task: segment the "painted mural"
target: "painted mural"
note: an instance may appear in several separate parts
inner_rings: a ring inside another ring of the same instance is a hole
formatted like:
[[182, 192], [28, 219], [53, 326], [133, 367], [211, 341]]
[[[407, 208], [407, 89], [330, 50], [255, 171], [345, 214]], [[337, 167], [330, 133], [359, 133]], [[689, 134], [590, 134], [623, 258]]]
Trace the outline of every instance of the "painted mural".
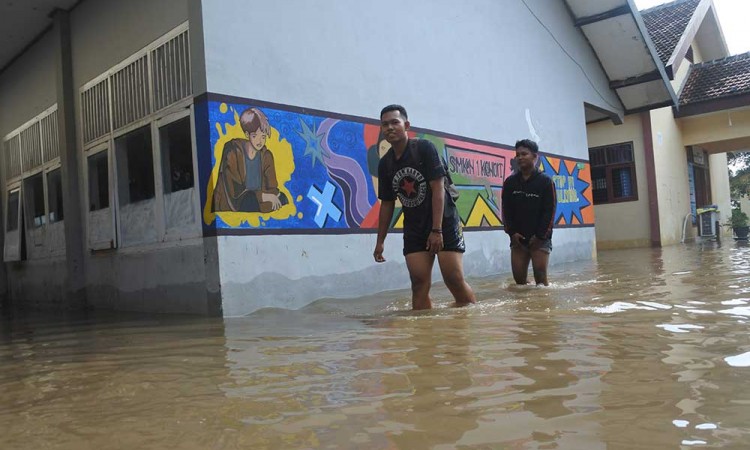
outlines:
[[[378, 122], [329, 114], [311, 114], [299, 109], [213, 101], [208, 102], [208, 119], [210, 124], [211, 170], [203, 196], [203, 225], [217, 231], [230, 230], [235, 234], [255, 234], [262, 231], [317, 233], [334, 232], [373, 232], [377, 227], [379, 208], [377, 170], [379, 161], [390, 145], [381, 137]], [[504, 179], [512, 173], [514, 152], [512, 147], [453, 137], [412, 129], [411, 136], [430, 140], [446, 160], [452, 178], [461, 193], [457, 205], [464, 225], [468, 230], [501, 227], [500, 199]], [[587, 162], [545, 154], [540, 159], [540, 169], [552, 177], [557, 188], [558, 204], [556, 222], [558, 227], [594, 225], [594, 220], [590, 184], [590, 168]], [[402, 215], [398, 203], [392, 226], [402, 227]]]

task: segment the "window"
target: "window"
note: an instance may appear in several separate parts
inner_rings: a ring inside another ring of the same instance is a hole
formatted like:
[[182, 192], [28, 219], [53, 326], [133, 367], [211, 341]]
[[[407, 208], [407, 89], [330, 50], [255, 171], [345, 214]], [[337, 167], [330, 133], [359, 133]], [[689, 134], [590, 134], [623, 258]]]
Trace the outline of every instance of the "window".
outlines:
[[109, 187], [108, 164], [108, 154], [106, 150], [88, 157], [88, 161], [89, 211], [97, 211], [109, 207]]
[[48, 200], [49, 210], [49, 222], [50, 224], [62, 221], [64, 217], [63, 210], [63, 201], [62, 196], [63, 192], [62, 188], [61, 169], [58, 168], [47, 173]]
[[37, 228], [43, 226], [46, 222], [46, 217], [44, 197], [44, 183], [42, 173], [37, 174], [29, 177], [24, 180], [24, 191], [25, 207], [29, 223], [28, 228]]
[[7, 232], [10, 232], [18, 230], [19, 224], [19, 202], [20, 200], [19, 195], [19, 191], [15, 191], [8, 194], [8, 199], [7, 206], [8, 204], [7, 217], [7, 224], [6, 228]]
[[594, 148], [589, 149], [592, 177], [592, 188], [594, 205], [638, 200], [637, 186], [632, 142]]
[[192, 188], [194, 183], [190, 118], [189, 116], [160, 128], [159, 133], [164, 189], [165, 194]]
[[121, 206], [154, 198], [154, 181], [151, 130], [150, 126], [145, 126], [116, 139], [115, 146], [117, 152], [118, 192]]

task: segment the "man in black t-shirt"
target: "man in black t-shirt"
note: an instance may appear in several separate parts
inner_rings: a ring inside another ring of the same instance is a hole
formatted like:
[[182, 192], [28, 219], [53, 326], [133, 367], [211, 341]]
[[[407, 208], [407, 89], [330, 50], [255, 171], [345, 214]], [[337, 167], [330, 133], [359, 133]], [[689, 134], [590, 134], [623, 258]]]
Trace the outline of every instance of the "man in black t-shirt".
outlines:
[[381, 110], [381, 132], [392, 148], [380, 160], [378, 168], [379, 188], [378, 196], [381, 201], [377, 242], [374, 253], [375, 262], [384, 262], [384, 243], [393, 215], [397, 198], [401, 203], [404, 216], [404, 253], [412, 285], [412, 309], [428, 309], [433, 306], [429, 294], [432, 270], [436, 254], [444, 282], [455, 298], [457, 306], [463, 306], [475, 302], [474, 294], [464, 279], [462, 263], [462, 256], [465, 250], [461, 223], [454, 201], [445, 191], [446, 169], [433, 144], [426, 140], [410, 141], [407, 132], [410, 126], [405, 108], [399, 105], [389, 105]]
[[551, 178], [536, 168], [538, 145], [533, 141], [525, 139], [516, 142], [516, 162], [519, 170], [505, 180], [502, 190], [502, 214], [504, 228], [510, 239], [512, 273], [517, 284], [527, 284], [528, 266], [531, 261], [536, 285], [548, 285], [547, 270], [552, 244], [551, 240], [556, 206], [556, 195], [554, 183]]

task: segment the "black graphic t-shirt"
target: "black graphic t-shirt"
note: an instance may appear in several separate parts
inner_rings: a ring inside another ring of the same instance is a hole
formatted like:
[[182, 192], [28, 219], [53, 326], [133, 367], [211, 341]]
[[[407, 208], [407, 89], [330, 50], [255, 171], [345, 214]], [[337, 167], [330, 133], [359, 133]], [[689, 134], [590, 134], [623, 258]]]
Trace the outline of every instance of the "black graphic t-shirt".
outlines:
[[[416, 161], [408, 144], [400, 159], [396, 159], [393, 149], [389, 150], [380, 161], [378, 169], [379, 181], [378, 198], [384, 201], [391, 201], [400, 200], [404, 213], [404, 235], [418, 235], [426, 237], [433, 227], [432, 220], [432, 193], [429, 182], [446, 176], [446, 170], [436, 149], [431, 142], [424, 140], [418, 140], [417, 151], [420, 159]], [[457, 230], [459, 221], [456, 207], [451, 197], [445, 192], [445, 202], [442, 228], [446, 231]]]

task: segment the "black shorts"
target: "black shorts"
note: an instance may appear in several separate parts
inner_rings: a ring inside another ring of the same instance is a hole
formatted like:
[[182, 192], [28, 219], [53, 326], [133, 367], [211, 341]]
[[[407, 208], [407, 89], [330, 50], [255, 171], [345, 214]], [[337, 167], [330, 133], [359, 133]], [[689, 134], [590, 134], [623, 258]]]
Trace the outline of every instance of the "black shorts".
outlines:
[[[449, 251], [465, 253], [465, 243], [462, 228], [459, 224], [458, 228], [451, 230], [443, 230], [443, 251]], [[413, 253], [426, 251], [428, 236], [429, 238], [429, 230], [426, 235], [413, 233], [404, 233], [404, 242], [403, 255]]]
[[[543, 239], [541, 245], [538, 249], [545, 253], [550, 254], [552, 250], [552, 243], [551, 239]], [[517, 248], [528, 251], [530, 251], [530, 249], [528, 241], [523, 241]], [[510, 247], [511, 249], [515, 248], [513, 241], [511, 238]]]

